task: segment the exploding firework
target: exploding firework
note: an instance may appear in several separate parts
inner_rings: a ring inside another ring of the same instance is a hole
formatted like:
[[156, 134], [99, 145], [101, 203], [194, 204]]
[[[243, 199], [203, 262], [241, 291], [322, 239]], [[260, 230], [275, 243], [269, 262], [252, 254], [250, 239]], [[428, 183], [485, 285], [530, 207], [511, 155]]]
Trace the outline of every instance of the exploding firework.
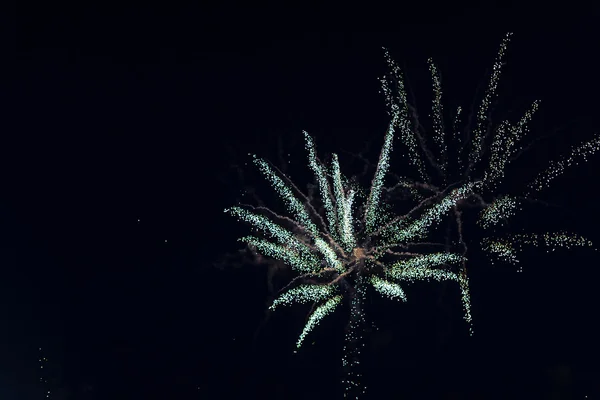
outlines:
[[[285, 263], [299, 274], [285, 287], [270, 306], [270, 310], [296, 303], [312, 303], [313, 307], [296, 344], [299, 348], [310, 333], [324, 317], [333, 312], [345, 300], [349, 303], [350, 315], [346, 333], [342, 364], [348, 374], [344, 380], [346, 396], [356, 398], [366, 390], [361, 384], [358, 369], [362, 335], [366, 320], [364, 303], [368, 285], [386, 297], [403, 301], [407, 299], [402, 284], [419, 280], [456, 281], [463, 287], [468, 287], [465, 274], [458, 274], [454, 267], [465, 258], [451, 251], [435, 252], [433, 243], [422, 242], [441, 219], [460, 201], [470, 196], [478, 183], [468, 183], [449, 189], [440, 195], [438, 201], [425, 203], [403, 216], [393, 215], [390, 206], [382, 202], [382, 193], [389, 162], [398, 114], [395, 114], [386, 134], [374, 177], [368, 191], [364, 191], [351, 180], [342, 175], [338, 157], [333, 155], [331, 165], [325, 165], [317, 156], [313, 139], [305, 133], [308, 165], [314, 174], [319, 194], [318, 198], [314, 199], [305, 194], [284, 174], [265, 160], [255, 157], [253, 161], [286, 205], [289, 215], [281, 215], [264, 206], [235, 206], [225, 211], [250, 225], [257, 234], [241, 238], [254, 252]], [[467, 321], [471, 321], [469, 292], [463, 291], [462, 300]]]
[[[596, 135], [591, 140], [576, 147], [557, 161], [552, 161], [546, 170], [541, 171], [521, 193], [514, 195], [501, 191], [501, 184], [510, 163], [522, 155], [529, 146], [524, 146], [522, 142], [528, 131], [529, 124], [539, 107], [539, 101], [535, 101], [517, 122], [503, 121], [495, 126], [492, 121], [492, 104], [495, 99], [508, 44], [511, 37], [509, 32], [502, 42], [494, 64], [488, 85], [478, 109], [472, 110], [470, 120], [463, 124], [461, 120], [462, 108], [458, 107], [454, 115], [449, 119], [443, 108], [441, 80], [437, 67], [430, 58], [428, 62], [432, 78], [433, 94], [431, 113], [431, 130], [428, 134], [420, 121], [416, 108], [409, 102], [402, 72], [386, 49], [385, 56], [389, 69], [389, 74], [380, 79], [387, 106], [391, 115], [399, 115], [395, 120], [406, 158], [413, 172], [413, 177], [397, 177], [399, 182], [395, 187], [404, 191], [407, 197], [417, 202], [436, 199], [449, 188], [465, 182], [478, 182], [469, 198], [456, 202], [445, 216], [456, 233], [457, 238], [448, 236], [447, 241], [457, 239], [462, 249], [461, 255], [467, 255], [467, 243], [463, 231], [465, 210], [479, 209], [477, 225], [489, 232], [496, 232], [528, 204], [544, 203], [535, 197], [569, 167], [578, 163], [587, 161], [589, 156], [600, 150], [600, 136]], [[514, 263], [518, 263], [517, 252], [525, 245], [546, 246], [550, 249], [568, 246], [591, 246], [590, 242], [573, 233], [561, 232], [538, 234], [520, 232], [501, 237], [486, 235], [481, 242], [483, 250], [494, 259]], [[465, 257], [462, 262], [460, 274], [467, 274], [467, 265]], [[452, 121], [451, 126], [445, 125], [444, 120]], [[462, 279], [461, 284], [466, 285], [468, 279]], [[462, 287], [463, 292], [468, 292], [469, 287]]]
[[[255, 254], [284, 263], [298, 273], [270, 305], [271, 310], [297, 303], [312, 303], [312, 308], [296, 344], [299, 348], [322, 319], [346, 302], [350, 310], [342, 363], [347, 375], [344, 379], [345, 397], [357, 398], [365, 391], [358, 370], [363, 328], [366, 324], [365, 301], [368, 286], [386, 297], [403, 301], [407, 299], [403, 284], [420, 280], [455, 281], [461, 289], [465, 321], [471, 322], [466, 240], [463, 234], [463, 211], [479, 208], [478, 226], [493, 231], [520, 211], [522, 203], [534, 201], [534, 196], [569, 167], [600, 149], [600, 137], [580, 145], [559, 161], [553, 162], [518, 196], [503, 193], [499, 188], [508, 164], [523, 152], [522, 140], [539, 105], [537, 100], [516, 124], [505, 121], [496, 126], [491, 123], [491, 105], [494, 100], [510, 35], [501, 44], [487, 90], [478, 110], [473, 113], [475, 121], [461, 129], [461, 107], [453, 117], [451, 129], [445, 124], [440, 77], [435, 64], [429, 60], [434, 92], [432, 107], [433, 132], [427, 141], [415, 108], [408, 102], [402, 73], [386, 51], [386, 59], [392, 73], [381, 80], [391, 119], [370, 187], [364, 190], [342, 174], [338, 157], [334, 154], [328, 166], [318, 158], [313, 139], [305, 133], [308, 164], [315, 177], [318, 196], [304, 194], [290, 178], [266, 161], [255, 156], [253, 161], [285, 204], [288, 214], [278, 213], [263, 204], [253, 206], [240, 204], [225, 211], [250, 225], [255, 234], [240, 238]], [[500, 260], [516, 263], [518, 251], [525, 245], [563, 247], [590, 245], [589, 241], [577, 235], [563, 232], [539, 234], [521, 232], [498, 238], [488, 236], [481, 241], [483, 249]], [[384, 179], [390, 174], [389, 163], [393, 139], [397, 135], [404, 147], [403, 152], [415, 173], [415, 178], [399, 177], [397, 185], [385, 188]], [[416, 203], [410, 211], [396, 215], [384, 195], [402, 189], [406, 198]], [[446, 235], [445, 243], [426, 242], [437, 225], [445, 220], [454, 225], [456, 235]]]

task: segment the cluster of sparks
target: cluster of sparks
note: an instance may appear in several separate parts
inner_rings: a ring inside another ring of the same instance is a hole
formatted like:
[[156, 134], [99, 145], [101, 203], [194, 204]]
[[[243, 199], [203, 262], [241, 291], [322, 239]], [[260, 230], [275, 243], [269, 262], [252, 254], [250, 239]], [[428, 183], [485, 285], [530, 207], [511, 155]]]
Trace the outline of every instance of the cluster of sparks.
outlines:
[[[486, 238], [483, 241], [483, 248], [487, 251], [503, 261], [514, 264], [518, 263], [517, 253], [523, 250], [523, 246], [545, 247], [547, 252], [552, 252], [559, 248], [563, 248], [570, 249], [574, 247], [592, 247], [593, 243], [587, 239], [574, 233], [559, 232], [555, 233], [550, 233], [536, 234], [532, 233], [507, 235], [507, 237], [498, 239]], [[522, 273], [522, 268], [518, 270]]]
[[[44, 393], [46, 399], [52, 399], [52, 394], [48, 380], [48, 358], [46, 358], [43, 352], [41, 346], [39, 349], [39, 358], [40, 376], [39, 380], [43, 389]], [[43, 367], [46, 366], [46, 368]]]
[[565, 169], [573, 165], [578, 165], [579, 161], [587, 162], [589, 156], [600, 150], [600, 137], [596, 137], [591, 140], [583, 144], [572, 149], [568, 155], [557, 161], [553, 161], [548, 168], [537, 176], [528, 186], [533, 191], [539, 191], [549, 186], [550, 183], [556, 178], [564, 173]]
[[[455, 224], [458, 240], [466, 255], [467, 246], [463, 231], [463, 212], [475, 206], [480, 209], [478, 225], [487, 230], [498, 227], [522, 210], [521, 203], [535, 201], [533, 194], [541, 191], [566, 171], [568, 167], [587, 161], [590, 156], [600, 150], [600, 135], [576, 147], [568, 154], [557, 161], [552, 161], [527, 187], [523, 192], [515, 196], [502, 193], [499, 189], [509, 163], [525, 152], [522, 143], [529, 130], [529, 125], [539, 107], [539, 101], [535, 101], [517, 122], [503, 121], [495, 126], [492, 122], [492, 104], [495, 99], [508, 44], [512, 34], [508, 33], [503, 40], [494, 63], [489, 83], [478, 109], [472, 113], [475, 121], [469, 123], [460, 131], [462, 107], [458, 107], [451, 130], [443, 127], [444, 114], [441, 102], [442, 92], [439, 73], [432, 60], [428, 60], [433, 82], [433, 96], [431, 113], [433, 146], [428, 146], [423, 129], [415, 109], [407, 100], [404, 79], [400, 69], [386, 50], [384, 54], [391, 74], [381, 79], [383, 92], [390, 114], [399, 113], [397, 128], [402, 131], [402, 142], [409, 157], [408, 162], [416, 171], [416, 179], [403, 177], [403, 186], [417, 202], [437, 199], [448, 188], [464, 182], [472, 182], [470, 202], [454, 202], [449, 213], [442, 214]], [[516, 256], [510, 244], [512, 240], [521, 240], [523, 244], [534, 245], [537, 241], [513, 236], [502, 241], [485, 238], [482, 247], [491, 255], [505, 254], [502, 259], [514, 262]], [[546, 241], [546, 245], [560, 247], [560, 243], [578, 242], [578, 235], [561, 233], [546, 233], [544, 237], [557, 237], [555, 241]], [[466, 272], [466, 261], [462, 267]]]
[[504, 221], [516, 214], [518, 207], [517, 199], [510, 196], [504, 196], [495, 200], [481, 211], [478, 223], [481, 226], [486, 229], [499, 224], [504, 220]]
[[[342, 174], [338, 157], [334, 153], [328, 166], [318, 158], [313, 138], [304, 132], [309, 167], [314, 174], [319, 196], [315, 199], [305, 194], [283, 173], [266, 161], [255, 156], [253, 162], [285, 204], [288, 214], [283, 215], [264, 207], [235, 206], [224, 211], [250, 225], [256, 235], [241, 238], [254, 252], [284, 262], [299, 274], [280, 293], [270, 306], [271, 310], [297, 303], [312, 303], [312, 309], [296, 344], [299, 348], [319, 322], [346, 301], [351, 310], [342, 363], [348, 374], [344, 380], [345, 397], [356, 399], [364, 393], [357, 368], [366, 316], [364, 304], [368, 285], [389, 299], [408, 300], [403, 285], [416, 281], [457, 282], [461, 290], [465, 321], [472, 321], [466, 259], [467, 247], [463, 232], [462, 211], [474, 204], [481, 208], [478, 224], [485, 229], [496, 227], [520, 211], [520, 203], [529, 193], [515, 197], [496, 193], [509, 162], [521, 151], [520, 143], [539, 104], [535, 102], [519, 121], [514, 124], [504, 121], [494, 128], [490, 123], [491, 102], [495, 98], [506, 49], [510, 38], [509, 33], [502, 42], [487, 90], [478, 111], [474, 113], [476, 120], [472, 131], [459, 132], [461, 108], [456, 111], [451, 129], [444, 127], [441, 80], [435, 64], [429, 60], [434, 92], [432, 111], [434, 149], [428, 148], [414, 109], [408, 102], [402, 73], [387, 51], [385, 55], [391, 74], [380, 79], [391, 118], [371, 185], [367, 191], [359, 190]], [[405, 215], [391, 215], [382, 195], [395, 136], [403, 144], [409, 163], [416, 169], [418, 179], [404, 179], [403, 186], [418, 204]], [[532, 234], [523, 233], [502, 238], [484, 238], [481, 247], [501, 260], [513, 263], [518, 262], [516, 255], [523, 245], [544, 245], [550, 248], [592, 245], [589, 241], [575, 234], [560, 233]], [[569, 167], [600, 149], [600, 137], [572, 150], [567, 157], [553, 163], [528, 186], [531, 191], [540, 191]], [[422, 242], [445, 217], [456, 225], [457, 240], [446, 239], [444, 252], [425, 251], [431, 243]]]
[[357, 399], [366, 392], [366, 386], [361, 383], [361, 375], [359, 367], [360, 363], [360, 353], [365, 344], [363, 338], [363, 331], [366, 324], [366, 317], [363, 305], [366, 299], [366, 288], [364, 284], [364, 277], [360, 276], [357, 281], [351, 301], [350, 307], [351, 309], [348, 327], [345, 336], [345, 344], [343, 350], [342, 366], [347, 370], [347, 376], [341, 381], [344, 385], [344, 397]]
[[[320, 194], [320, 204], [324, 208], [323, 216], [317, 211], [318, 204], [300, 191], [289, 178], [275, 169], [266, 161], [254, 156], [254, 162], [286, 205], [289, 215], [280, 215], [268, 209], [248, 209], [241, 206], [232, 207], [225, 211], [251, 226], [260, 236], [247, 236], [240, 239], [258, 253], [284, 262], [299, 273], [272, 303], [271, 310], [296, 303], [313, 303], [313, 308], [296, 344], [300, 347], [309, 333], [346, 298], [350, 306], [350, 321], [347, 329], [343, 365], [348, 371], [345, 380], [346, 394], [356, 398], [364, 392], [357, 369], [359, 363], [358, 356], [363, 345], [361, 337], [366, 319], [364, 306], [367, 284], [388, 298], [406, 301], [406, 295], [400, 284], [420, 280], [455, 281], [466, 287], [465, 277], [451, 267], [465, 257], [452, 253], [428, 253], [411, 251], [411, 247], [421, 239], [427, 237], [428, 233], [456, 203], [470, 196], [475, 184], [467, 183], [451, 190], [436, 203], [419, 207], [410, 215], [396, 217], [389, 215], [381, 199], [384, 181], [388, 168], [394, 133], [393, 123], [386, 134], [374, 180], [361, 208], [354, 201], [362, 198], [341, 174], [338, 157], [334, 155], [329, 168], [317, 158], [313, 139], [305, 133], [309, 165], [315, 176]], [[467, 293], [463, 299], [466, 320], [471, 321], [470, 304]]]

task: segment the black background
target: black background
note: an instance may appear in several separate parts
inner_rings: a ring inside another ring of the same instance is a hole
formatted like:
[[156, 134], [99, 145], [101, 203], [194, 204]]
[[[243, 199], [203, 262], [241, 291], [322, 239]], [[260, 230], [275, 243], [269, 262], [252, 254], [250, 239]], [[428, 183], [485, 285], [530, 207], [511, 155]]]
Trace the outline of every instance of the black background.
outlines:
[[[563, 127], [559, 134], [540, 143], [513, 172], [515, 181], [543, 168], [551, 157], [598, 132], [597, 119], [599, 81], [597, 10], [589, 6], [551, 9], [505, 3], [358, 7], [217, 4], [191, 5], [80, 3], [20, 3], [18, 11], [16, 80], [6, 75], [6, 121], [17, 121], [2, 134], [1, 255], [1, 398], [42, 399], [37, 387], [37, 348], [43, 346], [61, 377], [54, 398], [134, 399], [331, 398], [337, 392], [344, 314], [323, 322], [304, 351], [292, 353], [306, 310], [286, 310], [259, 329], [269, 297], [265, 267], [217, 268], [213, 265], [240, 248], [235, 239], [247, 231], [221, 211], [236, 202], [242, 185], [233, 166], [246, 163], [251, 152], [278, 162], [278, 139], [292, 159], [291, 170], [301, 180], [308, 180], [301, 129], [314, 135], [320, 152], [361, 150], [367, 141], [377, 150], [388, 121], [377, 78], [386, 71], [381, 49], [385, 45], [405, 69], [425, 116], [431, 96], [426, 60], [433, 56], [442, 74], [446, 104], [468, 106], [490, 67], [505, 31], [515, 30], [499, 92], [498, 118], [518, 116], [535, 99], [543, 100], [531, 137]], [[514, 267], [490, 266], [484, 257], [474, 259], [473, 294], [476, 335], [470, 339], [460, 319], [458, 291], [444, 297], [451, 315], [441, 314], [433, 301], [417, 295], [405, 305], [373, 299], [373, 315], [381, 329], [366, 360], [371, 398], [542, 398], [562, 390], [577, 398], [598, 398], [600, 380], [596, 288], [599, 273], [596, 253], [585, 250], [526, 254], [524, 274], [515, 274]], [[597, 200], [600, 158], [571, 170], [543, 195], [563, 207], [531, 215], [528, 221], [576, 231], [599, 242]], [[453, 318], [451, 333], [441, 341], [437, 334], [439, 320]], [[392, 153], [392, 168], [402, 169], [399, 153]], [[265, 200], [273, 200], [267, 185], [262, 186]]]

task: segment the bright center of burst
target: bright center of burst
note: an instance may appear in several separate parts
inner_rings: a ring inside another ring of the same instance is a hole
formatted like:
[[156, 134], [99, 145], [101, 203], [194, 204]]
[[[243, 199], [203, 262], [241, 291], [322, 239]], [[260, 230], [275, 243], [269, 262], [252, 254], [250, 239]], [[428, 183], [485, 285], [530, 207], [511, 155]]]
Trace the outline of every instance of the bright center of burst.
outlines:
[[354, 258], [359, 259], [365, 258], [366, 254], [365, 255], [365, 250], [362, 248], [354, 248], [353, 250], [353, 254]]

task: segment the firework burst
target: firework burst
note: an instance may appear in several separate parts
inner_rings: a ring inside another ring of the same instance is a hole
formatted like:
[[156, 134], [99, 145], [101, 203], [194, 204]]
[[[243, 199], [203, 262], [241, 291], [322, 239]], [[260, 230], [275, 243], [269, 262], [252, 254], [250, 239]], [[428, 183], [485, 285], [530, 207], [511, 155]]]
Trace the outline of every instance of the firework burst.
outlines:
[[[404, 284], [419, 280], [443, 282], [457, 282], [461, 290], [464, 316], [472, 333], [467, 258], [467, 241], [463, 232], [463, 213], [474, 208], [479, 210], [478, 226], [494, 233], [521, 210], [524, 203], [537, 201], [534, 196], [564, 172], [566, 168], [600, 150], [600, 136], [581, 145], [540, 173], [522, 194], [512, 195], [499, 190], [508, 165], [525, 151], [521, 142], [540, 103], [535, 101], [518, 122], [503, 121], [496, 126], [491, 122], [491, 114], [510, 34], [502, 42], [487, 89], [479, 108], [472, 112], [474, 120], [464, 125], [461, 119], [462, 111], [460, 106], [451, 118], [444, 118], [441, 81], [438, 70], [432, 60], [428, 60], [433, 81], [432, 126], [431, 140], [427, 140], [416, 110], [408, 101], [402, 73], [386, 50], [385, 56], [391, 73], [380, 79], [391, 119], [370, 187], [366, 191], [342, 174], [338, 157], [334, 153], [328, 166], [318, 158], [313, 139], [305, 132], [308, 165], [315, 177], [317, 196], [306, 195], [283, 173], [266, 161], [254, 155], [253, 161], [286, 206], [287, 214], [277, 213], [263, 204], [255, 206], [241, 204], [224, 210], [252, 227], [253, 235], [240, 238], [254, 253], [291, 267], [298, 274], [280, 292], [270, 306], [270, 311], [298, 303], [312, 303], [312, 308], [296, 343], [299, 348], [319, 323], [344, 303], [348, 304], [350, 314], [346, 332], [342, 364], [346, 372], [344, 380], [345, 397], [359, 398], [365, 391], [358, 368], [363, 332], [366, 326], [365, 299], [369, 287], [391, 299], [407, 301]], [[577, 235], [563, 232], [538, 234], [520, 232], [502, 236], [487, 236], [481, 242], [483, 249], [494, 258], [513, 263], [518, 263], [517, 255], [524, 245], [542, 246], [553, 248], [592, 245], [589, 241]], [[415, 178], [395, 176], [399, 182], [391, 187], [384, 186], [395, 135], [399, 138], [409, 164], [414, 170]], [[414, 207], [401, 215], [394, 214], [386, 196], [401, 191], [405, 198], [415, 202]], [[445, 220], [455, 229], [445, 236], [444, 243], [425, 242], [436, 226]], [[452, 121], [452, 127], [446, 126], [444, 121]]]
[[[522, 143], [528, 132], [529, 124], [539, 107], [539, 101], [535, 101], [517, 122], [503, 121], [495, 126], [492, 120], [492, 104], [495, 100], [508, 45], [511, 37], [510, 32], [503, 40], [494, 63], [489, 83], [478, 108], [471, 111], [471, 121], [461, 122], [462, 108], [458, 107], [456, 113], [445, 120], [453, 121], [452, 126], [446, 126], [442, 104], [442, 91], [440, 75], [432, 59], [427, 60], [432, 77], [433, 93], [431, 112], [431, 133], [427, 132], [420, 121], [416, 109], [408, 100], [402, 72], [385, 48], [385, 58], [389, 68], [389, 74], [380, 79], [384, 96], [390, 113], [399, 115], [396, 123], [413, 177], [397, 177], [399, 182], [396, 188], [404, 191], [407, 197], [419, 202], [435, 199], [449, 187], [453, 187], [462, 182], [478, 182], [468, 199], [455, 202], [448, 213], [443, 215], [456, 232], [463, 256], [467, 254], [467, 241], [463, 234], [464, 212], [473, 209], [479, 209], [477, 225], [490, 232], [494, 232], [493, 236], [487, 235], [481, 242], [483, 250], [494, 259], [517, 263], [517, 251], [525, 245], [547, 246], [551, 249], [566, 246], [591, 246], [590, 242], [576, 234], [562, 232], [537, 234], [529, 233], [512, 234], [504, 237], [497, 237], [497, 231], [522, 210], [526, 204], [543, 203], [535, 197], [569, 167], [585, 161], [600, 149], [600, 136], [596, 135], [591, 140], [576, 147], [558, 161], [553, 161], [520, 193], [513, 195], [503, 192], [500, 188], [509, 164], [524, 153], [526, 147]], [[461, 273], [466, 274], [467, 262], [462, 260]], [[468, 287], [462, 287], [463, 291], [468, 292]], [[455, 239], [448, 236], [447, 241]], [[467, 285], [466, 279], [461, 283]]]
[[[297, 303], [313, 303], [312, 309], [296, 344], [298, 348], [323, 318], [338, 308], [345, 299], [350, 309], [342, 363], [347, 375], [343, 380], [346, 396], [356, 398], [366, 391], [360, 383], [358, 368], [362, 337], [366, 319], [364, 303], [368, 285], [386, 297], [406, 301], [407, 297], [401, 285], [419, 280], [454, 281], [467, 288], [466, 275], [457, 272], [454, 267], [464, 260], [463, 256], [451, 251], [437, 252], [425, 251], [434, 244], [421, 242], [445, 215], [460, 201], [470, 196], [478, 183], [468, 182], [440, 193], [436, 199], [422, 204], [406, 215], [395, 216], [381, 199], [395, 131], [400, 110], [396, 109], [386, 135], [375, 174], [368, 191], [364, 191], [341, 173], [338, 156], [333, 155], [331, 165], [326, 166], [317, 156], [313, 139], [305, 132], [306, 149], [308, 153], [308, 165], [314, 174], [319, 194], [318, 199], [313, 199], [302, 193], [289, 178], [263, 159], [254, 157], [254, 163], [283, 201], [289, 214], [282, 215], [264, 207], [235, 206], [225, 211], [250, 225], [257, 234], [240, 238], [256, 253], [284, 262], [299, 274], [284, 288], [270, 306], [271, 310]], [[463, 291], [462, 301], [467, 322], [471, 321], [469, 292]]]

